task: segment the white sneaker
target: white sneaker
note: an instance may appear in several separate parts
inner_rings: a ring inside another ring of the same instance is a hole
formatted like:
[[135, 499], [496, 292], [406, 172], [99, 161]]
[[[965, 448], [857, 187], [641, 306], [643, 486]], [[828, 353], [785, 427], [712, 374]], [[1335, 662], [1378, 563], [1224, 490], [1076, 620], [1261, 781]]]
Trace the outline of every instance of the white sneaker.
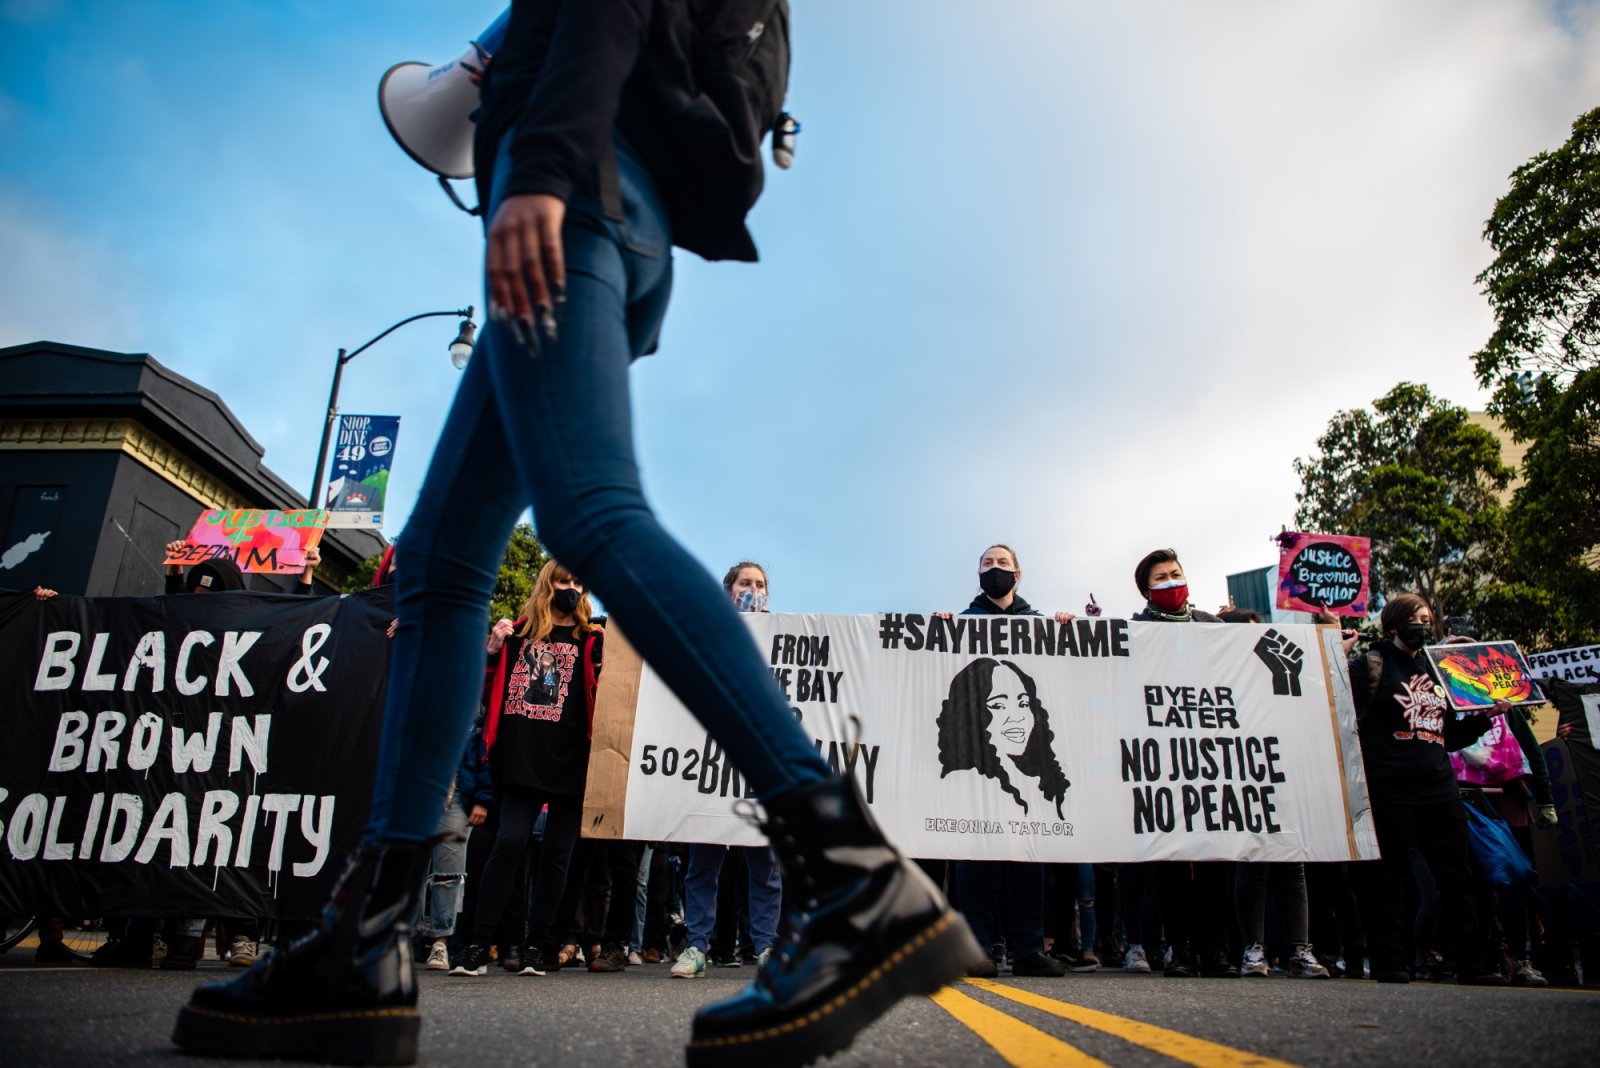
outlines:
[[772, 954], [772, 948], [768, 947], [761, 950], [757, 957], [756, 965], [759, 969], [765, 967]]
[[1532, 965], [1531, 960], [1522, 960], [1517, 962], [1517, 968], [1511, 979], [1513, 985], [1537, 987], [1543, 987], [1548, 985], [1548, 980]]
[[627, 964], [631, 966], [642, 966], [643, 961], [637, 950], [629, 950], [626, 959]]
[[696, 947], [691, 945], [683, 951], [672, 966], [670, 974], [674, 977], [691, 979], [704, 977], [706, 964], [706, 959], [704, 953]]
[[1244, 948], [1240, 970], [1241, 976], [1249, 977], [1251, 976], [1264, 977], [1268, 976], [1268, 967], [1262, 944], [1253, 944]]
[[1124, 971], [1132, 973], [1151, 973], [1151, 967], [1147, 959], [1143, 946], [1138, 944], [1129, 944], [1125, 956]]
[[1329, 971], [1315, 956], [1310, 945], [1296, 947], [1286, 966], [1286, 972], [1289, 978], [1327, 979], [1331, 977]]
[[426, 960], [426, 970], [449, 971], [450, 965], [446, 940], [440, 939], [433, 942]]

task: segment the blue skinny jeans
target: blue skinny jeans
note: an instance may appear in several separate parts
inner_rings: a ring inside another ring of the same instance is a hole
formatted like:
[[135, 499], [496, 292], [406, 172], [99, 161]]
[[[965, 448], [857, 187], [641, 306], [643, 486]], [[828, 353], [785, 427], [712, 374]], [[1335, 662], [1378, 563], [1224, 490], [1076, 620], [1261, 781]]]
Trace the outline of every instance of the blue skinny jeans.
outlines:
[[[764, 800], [831, 775], [799, 728], [779, 688], [721, 586], [660, 524], [643, 495], [633, 444], [628, 374], [632, 360], [652, 349], [663, 321], [673, 276], [667, 212], [647, 171], [619, 135], [616, 150], [625, 220], [608, 221], [593, 194], [576, 190], [568, 203], [562, 237], [568, 278], [558, 340], [523, 347], [505, 324], [490, 321], [460, 383], [410, 519], [396, 548], [398, 630], [392, 644], [380, 764], [365, 840], [415, 843], [433, 834], [482, 685], [489, 601], [514, 523], [530, 504], [543, 546], [596, 593], [646, 661], [714, 736]], [[489, 215], [491, 220], [510, 170], [504, 141], [496, 159]]]

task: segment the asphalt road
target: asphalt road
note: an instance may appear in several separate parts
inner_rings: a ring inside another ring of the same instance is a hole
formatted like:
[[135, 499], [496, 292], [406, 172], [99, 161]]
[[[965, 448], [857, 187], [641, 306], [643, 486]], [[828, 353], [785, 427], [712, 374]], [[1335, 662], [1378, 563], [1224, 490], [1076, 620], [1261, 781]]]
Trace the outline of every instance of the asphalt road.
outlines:
[[[1362, 980], [1177, 980], [1103, 972], [1056, 979], [1014, 979], [960, 984], [934, 997], [905, 1001], [829, 1066], [942, 1065], [985, 1068], [1013, 1065], [1171, 1065], [1175, 1060], [1202, 1068], [1361, 1065], [1593, 1066], [1600, 1061], [1600, 991], [1461, 988], [1451, 985], [1382, 986]], [[733, 993], [753, 975], [749, 969], [713, 969], [704, 980], [673, 980], [664, 965], [635, 967], [618, 976], [569, 971], [539, 979], [495, 972], [481, 979], [422, 972], [423, 1064], [483, 1068], [502, 1065], [647, 1066], [676, 1065], [696, 1006]], [[197, 979], [227, 976], [229, 969], [211, 962], [192, 973], [44, 967], [0, 956], [0, 1067], [163, 1065], [194, 1068], [219, 1062], [181, 1056], [168, 1042], [174, 1013]]]

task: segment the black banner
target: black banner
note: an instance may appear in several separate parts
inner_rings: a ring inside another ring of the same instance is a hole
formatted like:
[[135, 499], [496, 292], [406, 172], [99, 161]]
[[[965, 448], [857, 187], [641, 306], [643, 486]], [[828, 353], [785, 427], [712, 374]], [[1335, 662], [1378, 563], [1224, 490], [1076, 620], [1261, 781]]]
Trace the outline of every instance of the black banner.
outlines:
[[17, 914], [305, 917], [316, 913], [365, 823], [378, 756], [393, 598], [387, 588], [337, 598], [228, 592], [140, 598], [0, 596], [0, 910]]

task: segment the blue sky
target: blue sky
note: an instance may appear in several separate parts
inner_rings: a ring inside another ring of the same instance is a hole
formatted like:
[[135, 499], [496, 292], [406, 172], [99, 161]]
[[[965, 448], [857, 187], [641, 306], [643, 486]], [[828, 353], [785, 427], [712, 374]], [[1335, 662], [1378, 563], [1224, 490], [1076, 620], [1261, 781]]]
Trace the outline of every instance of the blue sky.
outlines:
[[[1498, 0], [1105, 4], [1038, 0], [796, 0], [790, 109], [805, 123], [796, 169], [773, 176], [752, 221], [764, 262], [713, 266], [683, 253], [662, 352], [635, 367], [636, 421], [648, 490], [665, 520], [714, 572], [745, 556], [769, 565], [776, 609], [840, 612], [958, 608], [976, 592], [975, 560], [995, 540], [1019, 550], [1025, 595], [1043, 608], [1079, 610], [1090, 591], [1113, 613], [1138, 607], [1130, 570], [1148, 548], [1177, 546], [1204, 607], [1225, 598], [1224, 575], [1275, 561], [1269, 537], [1293, 518], [1293, 470], [1334, 411], [1367, 403], [1404, 377], [1478, 407], [1469, 359], [1491, 327], [1473, 278], [1490, 259], [1480, 228], [1515, 165], [1564, 139], [1575, 116], [1600, 102], [1600, 26], [1596, 4]], [[149, 354], [220, 394], [265, 448], [269, 466], [298, 488], [308, 484], [333, 357], [413, 312], [479, 305], [480, 233], [391, 142], [375, 107], [378, 77], [395, 61], [450, 59], [500, 11], [502, 3], [0, 0], [0, 345], [42, 338]], [[349, 365], [341, 409], [403, 416], [391, 488], [390, 534], [402, 528], [457, 378], [445, 355], [453, 320], [409, 325]]]

